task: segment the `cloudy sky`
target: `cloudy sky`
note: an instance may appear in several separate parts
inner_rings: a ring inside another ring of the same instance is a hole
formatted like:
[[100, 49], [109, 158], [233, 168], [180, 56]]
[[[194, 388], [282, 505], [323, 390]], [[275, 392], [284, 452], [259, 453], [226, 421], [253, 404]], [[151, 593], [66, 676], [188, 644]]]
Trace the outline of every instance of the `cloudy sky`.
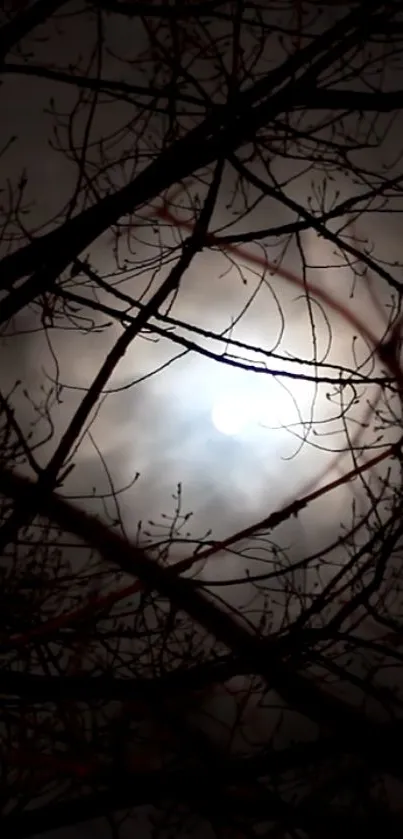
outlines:
[[[68, 494], [85, 494], [107, 485], [106, 465], [117, 488], [124, 486], [139, 472], [135, 487], [121, 496], [121, 512], [130, 533], [138, 519], [156, 519], [162, 512], [169, 513], [176, 485], [182, 482], [184, 510], [195, 513], [189, 528], [196, 539], [211, 527], [218, 538], [254, 521], [290, 500], [334, 462], [334, 454], [345, 445], [344, 412], [334, 386], [240, 370], [189, 352], [165, 338], [148, 335], [137, 339], [121, 361], [88, 435], [82, 440], [66, 490]], [[194, 260], [168, 313], [173, 317], [257, 348], [256, 352], [233, 348], [229, 352], [242, 363], [308, 375], [316, 369], [286, 359], [325, 360], [330, 366], [321, 372], [337, 380], [341, 368], [357, 369], [371, 352], [355, 328], [331, 309], [324, 294], [349, 307], [379, 338], [383, 334], [391, 302], [391, 290], [372, 279], [381, 311], [377, 311], [365, 278], [360, 281], [332, 246], [309, 231], [301, 237], [306, 261], [305, 280], [322, 291], [308, 306], [302, 287], [269, 271], [259, 244], [245, 246], [241, 257], [216, 250], [199, 254]], [[77, 178], [76, 165], [56, 148], [71, 141], [79, 145], [89, 108], [77, 108], [77, 91], [70, 86], [8, 72], [1, 88], [2, 106], [1, 145], [14, 138], [11, 148], [2, 157], [4, 198], [25, 171], [26, 181], [24, 224], [29, 231], [52, 229], [52, 220], [70, 198]], [[44, 462], [122, 328], [105, 315], [99, 315], [100, 331], [85, 334], [70, 327], [33, 333], [37, 323], [33, 311], [24, 311], [16, 323], [16, 336], [4, 343], [4, 391], [18, 378], [22, 381], [13, 398], [23, 422], [29, 421], [29, 408], [23, 387], [36, 402], [42, 389], [57, 381], [64, 387], [58, 403], [52, 407], [55, 436], [40, 454]], [[158, 265], [159, 248], [178, 240], [178, 230], [158, 219], [159, 202], [144, 209], [129, 234], [135, 251], [130, 272], [116, 272], [111, 236], [106, 235], [91, 249], [92, 264], [105, 280], [120, 281], [119, 290], [137, 298], [147, 299], [170, 266]], [[55, 26], [41, 27], [26, 45], [32, 63], [61, 68], [87, 66], [96, 37], [96, 18], [79, 19], [66, 12]], [[131, 83], [144, 79], [146, 36], [139, 24], [135, 43], [119, 16], [110, 17], [104, 31], [103, 77], [121, 79], [127, 70], [120, 58], [130, 59]], [[326, 498], [316, 504], [283, 534], [287, 544], [307, 551], [333, 534], [350, 503], [352, 490], [350, 486], [332, 495], [329, 515]], [[233, 202], [234, 176], [228, 166], [211, 228], [215, 231], [232, 222], [243, 231], [269, 223], [287, 223], [291, 214], [279, 203], [266, 199], [242, 223], [235, 220], [238, 196]], [[398, 223], [394, 215], [376, 214], [356, 223], [356, 235], [375, 249], [371, 255], [392, 260], [399, 257]], [[91, 141], [122, 132], [115, 144], [128, 145], [124, 128], [136, 112], [125, 103], [100, 106], [91, 125]], [[278, 180], [288, 182], [288, 194], [300, 201], [313, 192], [312, 173], [301, 161], [272, 161]], [[297, 245], [273, 241], [267, 251], [272, 262], [281, 258], [283, 268], [301, 278], [304, 274]], [[375, 168], [397, 140], [400, 126], [396, 123], [380, 146], [367, 153], [367, 165]], [[348, 411], [349, 434], [375, 394], [375, 388], [358, 389], [359, 402]], [[358, 187], [342, 177], [327, 183], [329, 195], [338, 189], [344, 199]], [[226, 349], [225, 344], [175, 329], [218, 355]], [[178, 199], [177, 217], [189, 218], [187, 197]], [[144, 218], [155, 215], [153, 232], [145, 227]], [[111, 296], [101, 292], [100, 301], [114, 306]], [[336, 469], [352, 468], [348, 455]], [[158, 117], [150, 127], [150, 135], [159, 130]], [[278, 357], [266, 358], [258, 349], [276, 353]], [[352, 390], [344, 389], [343, 400], [352, 400]], [[76, 106], [74, 120], [65, 116]], [[119, 185], [119, 173], [114, 169], [115, 186]]]
[[[90, 426], [74, 455], [74, 468], [64, 486], [65, 493], [93, 509], [101, 509], [89, 496], [129, 485], [138, 474], [136, 482], [118, 498], [127, 535], [136, 535], [138, 520], [160, 522], [162, 513], [171, 514], [177, 502], [172, 497], [181, 483], [183, 512], [193, 512], [185, 530], [196, 540], [210, 531], [219, 539], [253, 523], [322, 482], [333, 480], [353, 467], [352, 455], [338, 456], [360, 429], [360, 444], [381, 447], [397, 437], [397, 430], [379, 431], [391, 422], [390, 405], [383, 402], [375, 385], [337, 387], [338, 376], [345, 367], [358, 377], [383, 372], [359, 326], [380, 341], [396, 304], [392, 288], [372, 275], [357, 276], [334, 246], [308, 230], [299, 241], [270, 240], [265, 253], [259, 242], [243, 246], [242, 253], [215, 249], [200, 252], [185, 275], [178, 294], [160, 312], [173, 320], [153, 321], [167, 336], [151, 332], [136, 339], [117, 367]], [[100, 140], [106, 143], [112, 161], [110, 180], [116, 190], [135, 171], [131, 145], [158, 143], [162, 122], [157, 114], [137, 137], [138, 109], [125, 102], [99, 103], [88, 123], [90, 104], [80, 105], [75, 87], [18, 73], [15, 66], [4, 74], [1, 89], [0, 149], [13, 140], [0, 159], [3, 207], [15, 200], [22, 175], [26, 181], [22, 220], [27, 236], [56, 227], [77, 185], [77, 162], [68, 147], [79, 148], [89, 126], [88, 173], [93, 174], [100, 159]], [[59, 317], [58, 328], [42, 331], [38, 311], [32, 308], [21, 313], [3, 333], [0, 379], [2, 394], [9, 394], [22, 428], [28, 430], [41, 400], [57, 386], [50, 408], [54, 434], [36, 453], [44, 466], [123, 327], [107, 314], [81, 310], [77, 328]], [[120, 264], [116, 267], [115, 239], [110, 233], [100, 238], [86, 255], [100, 278], [141, 303], [149, 299], [172, 265], [172, 248], [186, 232], [190, 201], [205, 194], [205, 183], [194, 181], [176, 199], [175, 213], [183, 228], [161, 217], [161, 198], [122, 226]], [[365, 487], [357, 481], [321, 498], [278, 530], [274, 538], [292, 560], [321, 549], [338, 537], [341, 523], [351, 523], [351, 504], [364, 511], [368, 501]], [[72, 13], [80, 4], [68, 4], [56, 23], [42, 27], [23, 46], [30, 63], [44, 67], [95, 73], [97, 58], [95, 47], [100, 22], [94, 14], [78, 18]], [[135, 38], [132, 24], [114, 15], [103, 22], [102, 76], [143, 85], [148, 71], [147, 32], [138, 22]], [[294, 217], [283, 205], [267, 198], [241, 219], [242, 199], [233, 170], [227, 165], [211, 229], [242, 231], [287, 223]], [[357, 220], [343, 219], [357, 240], [400, 279], [401, 239], [399, 215], [382, 211]], [[322, 175], [300, 160], [283, 160], [279, 155], [271, 161], [274, 173], [292, 198], [307, 206], [322, 185]], [[401, 123], [387, 116], [375, 127], [379, 142], [361, 154], [360, 165], [377, 171], [394, 157], [393, 176], [401, 170]], [[246, 558], [225, 553], [199, 570], [202, 580], [236, 578], [245, 572]], [[338, 173], [325, 181], [329, 206], [334, 196], [345, 200], [363, 187]], [[17, 223], [4, 229], [3, 255], [16, 246]], [[196, 342], [202, 352], [186, 351], [170, 339], [170, 333]], [[282, 48], [277, 43], [272, 55], [261, 57], [261, 69], [282, 59]], [[102, 289], [96, 297], [105, 307], [117, 305], [113, 295]], [[327, 381], [318, 385], [311, 381], [319, 361]], [[77, 282], [76, 292], [95, 299], [87, 284]], [[131, 246], [130, 267], [123, 269], [124, 247]], [[33, 430], [38, 440], [47, 430], [46, 420]], [[225, 350], [233, 363], [223, 363], [205, 354], [221, 356]], [[281, 275], [273, 273], [267, 260], [281, 262]], [[370, 477], [375, 488], [386, 466]], [[23, 60], [17, 50], [8, 63], [18, 65]], [[207, 73], [207, 58], [192, 72]], [[378, 413], [376, 421], [368, 411], [376, 402]], [[108, 173], [98, 183], [107, 191]], [[314, 290], [308, 302], [304, 284]], [[120, 169], [117, 162], [124, 153], [126, 162]], [[348, 309], [350, 318], [341, 317], [340, 309]], [[226, 345], [229, 338], [245, 346]], [[336, 7], [327, 10], [329, 24]], [[87, 329], [95, 316], [97, 329]]]

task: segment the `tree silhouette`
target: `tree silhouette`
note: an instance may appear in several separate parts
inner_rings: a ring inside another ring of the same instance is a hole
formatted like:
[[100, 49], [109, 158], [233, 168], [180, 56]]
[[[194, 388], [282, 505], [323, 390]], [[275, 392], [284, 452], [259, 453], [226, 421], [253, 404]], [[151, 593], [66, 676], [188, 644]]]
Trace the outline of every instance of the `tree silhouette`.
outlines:
[[[397, 0], [344, 3], [280, 0], [275, 4], [225, 0], [59, 2], [4, 3], [0, 41], [3, 106], [0, 303], [2, 362], [0, 398], [1, 692], [2, 831], [11, 838], [34, 835], [96, 819], [115, 837], [136, 828], [152, 836], [197, 832], [222, 838], [351, 836], [373, 828], [401, 837], [402, 654], [401, 650], [402, 434], [401, 289], [398, 234], [403, 181], [401, 143], [403, 13]], [[236, 421], [246, 418], [252, 428], [227, 448], [200, 428], [199, 390]], [[186, 466], [197, 486], [194, 516], [190, 515], [186, 480], [175, 487], [173, 462]], [[172, 509], [155, 513], [169, 488]]]

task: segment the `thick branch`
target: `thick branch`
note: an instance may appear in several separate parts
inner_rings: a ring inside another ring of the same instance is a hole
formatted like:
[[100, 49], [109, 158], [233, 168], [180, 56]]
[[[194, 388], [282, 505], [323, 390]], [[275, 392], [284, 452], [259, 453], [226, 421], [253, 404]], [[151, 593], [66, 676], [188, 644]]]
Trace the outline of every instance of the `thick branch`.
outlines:
[[155, 679], [135, 677], [127, 679], [105, 676], [77, 675], [59, 676], [41, 676], [2, 671], [0, 673], [0, 694], [19, 697], [25, 701], [50, 701], [69, 700], [90, 702], [94, 700], [113, 701], [132, 701], [140, 698], [144, 699], [173, 696], [188, 691], [198, 690], [214, 683], [222, 683], [237, 675], [249, 673], [251, 668], [246, 661], [240, 661], [232, 656], [226, 656], [213, 661], [183, 669], [175, 670]]
[[195, 588], [191, 581], [176, 576], [175, 572], [162, 568], [147, 556], [144, 551], [128, 543], [118, 534], [108, 529], [102, 522], [69, 504], [56, 494], [44, 495], [27, 479], [3, 469], [0, 475], [0, 492], [57, 523], [64, 529], [80, 537], [100, 553], [107, 562], [111, 562], [129, 574], [138, 576], [146, 587], [167, 597], [177, 608], [185, 611], [199, 624], [249, 664], [252, 670], [266, 679], [270, 687], [274, 688], [286, 703], [316, 723], [336, 732], [342, 742], [372, 760], [374, 754], [382, 755], [390, 770], [399, 775], [402, 771], [400, 756], [403, 745], [403, 724], [394, 724], [393, 737], [388, 738], [386, 727], [369, 721], [363, 713], [321, 689], [309, 678], [295, 671], [291, 663], [285, 661], [275, 640], [262, 642]]
[[56, 11], [61, 7], [66, 4], [67, 0], [36, 0], [29, 8], [13, 18], [11, 21], [3, 26], [0, 31], [0, 70], [1, 68], [1, 62], [12, 48], [35, 28], [49, 18]]
[[292, 106], [295, 96], [300, 96], [304, 90], [311, 90], [319, 74], [350, 50], [361, 36], [363, 28], [370, 29], [371, 15], [383, 5], [379, 0], [367, 0], [365, 11], [356, 9], [303, 50], [285, 61], [283, 65], [258, 82], [250, 89], [239, 94], [231, 110], [224, 108], [218, 109], [198, 126], [163, 152], [132, 182], [113, 195], [109, 195], [94, 206], [84, 211], [57, 230], [6, 258], [0, 264], [3, 288], [10, 288], [15, 281], [33, 270], [36, 271], [28, 280], [1, 303], [0, 323], [6, 322], [39, 295], [51, 289], [56, 279], [83, 250], [88, 247], [106, 230], [126, 214], [151, 201], [168, 188], [237, 148], [246, 140], [253, 139], [257, 130], [284, 110], [288, 111]]
[[299, 104], [297, 99], [295, 104], [308, 109], [329, 111], [334, 110], [339, 110], [353, 112], [390, 112], [394, 110], [400, 110], [403, 105], [403, 90], [387, 91], [365, 92], [350, 90], [335, 90], [324, 88], [317, 88], [307, 95], [303, 96]]

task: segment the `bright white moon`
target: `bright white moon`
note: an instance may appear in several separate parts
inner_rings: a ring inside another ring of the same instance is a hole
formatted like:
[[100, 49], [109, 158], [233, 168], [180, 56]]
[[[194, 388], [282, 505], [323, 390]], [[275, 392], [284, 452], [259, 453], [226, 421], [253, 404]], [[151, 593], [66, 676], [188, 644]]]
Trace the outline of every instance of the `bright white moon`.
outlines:
[[212, 420], [216, 429], [222, 433], [231, 436], [235, 436], [243, 431], [252, 419], [252, 413], [251, 406], [247, 404], [247, 401], [236, 395], [232, 395], [223, 398], [214, 405], [212, 412]]
[[252, 427], [257, 431], [259, 427], [269, 429], [281, 429], [291, 423], [297, 423], [299, 418], [299, 411], [303, 411], [310, 390], [305, 381], [299, 388], [299, 382], [293, 382], [293, 390], [281, 387], [277, 382], [269, 380], [265, 383], [265, 387], [257, 391], [250, 388], [241, 388], [228, 393], [215, 401], [211, 415], [213, 424], [218, 431], [226, 435], [235, 436]]

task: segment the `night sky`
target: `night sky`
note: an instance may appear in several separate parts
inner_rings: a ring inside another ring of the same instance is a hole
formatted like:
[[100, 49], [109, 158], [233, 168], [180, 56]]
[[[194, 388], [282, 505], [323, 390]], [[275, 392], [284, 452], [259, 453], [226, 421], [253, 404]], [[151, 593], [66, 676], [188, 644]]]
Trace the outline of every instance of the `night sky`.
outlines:
[[[117, 514], [111, 490], [125, 489], [118, 497], [122, 526], [129, 538], [152, 539], [158, 540], [175, 508], [179, 483], [183, 514], [192, 513], [183, 526], [187, 542], [173, 546], [169, 560], [189, 554], [200, 539], [223, 539], [326, 482], [334, 481], [399, 438], [400, 410], [397, 397], [378, 388], [379, 377], [390, 375], [375, 350], [399, 312], [398, 290], [401, 276], [401, 188], [397, 182], [364, 212], [365, 200], [326, 225], [384, 269], [381, 277], [309, 226], [298, 235], [274, 234], [230, 247], [207, 247], [195, 256], [179, 285], [124, 354], [74, 448], [74, 468], [63, 483], [62, 494], [107, 519]], [[223, 104], [236, 36], [242, 45], [237, 93], [282, 65], [291, 49], [300, 49], [348, 12], [344, 4], [324, 4], [320, 17], [308, 3], [299, 44], [295, 48], [296, 4], [281, 2], [269, 12], [262, 1], [259, 14], [272, 25], [272, 35], [244, 21], [257, 17], [256, 4], [245, 4], [238, 36], [231, 3], [222, 4], [223, 16], [183, 20], [178, 30], [169, 19], [106, 12], [107, 3], [68, 2], [6, 54], [0, 89], [0, 142], [2, 257], [55, 229], [140, 176], [153, 159], [204, 120], [210, 101]], [[88, 388], [123, 330], [111, 310], [127, 311], [131, 318], [151, 299], [179, 256], [179, 248], [207, 194], [214, 166], [203, 166], [181, 182], [181, 193], [175, 180], [76, 254], [103, 283], [97, 289], [85, 273], [71, 274], [72, 262], [62, 274], [63, 287], [82, 302], [49, 299], [24, 307], [2, 330], [0, 388], [32, 444], [41, 441], [35, 457], [45, 467]], [[292, 202], [319, 218], [333, 206], [368, 191], [379, 179], [402, 177], [402, 113], [345, 112], [326, 126], [326, 109], [296, 108], [285, 148], [283, 112], [259, 132], [261, 154], [252, 158], [253, 137], [245, 140], [237, 157], [289, 201], [261, 193], [254, 183], [245, 191], [230, 159], [225, 161], [209, 233], [226, 237], [293, 224], [299, 219]], [[364, 477], [322, 496], [270, 535], [275, 552], [244, 540], [237, 551], [225, 551], [194, 568], [202, 582], [239, 580], [217, 593], [259, 623], [265, 598], [241, 578], [282, 562], [292, 563], [329, 547], [350, 524], [353, 516], [364, 516], [394, 462], [386, 460]], [[364, 60], [358, 48], [343, 71], [337, 59], [321, 76], [321, 85], [350, 91], [399, 90], [402, 86], [401, 55], [375, 43], [365, 72], [354, 70]], [[291, 596], [283, 576], [271, 582], [270, 613], [274, 629], [294, 619], [301, 610], [300, 592], [308, 599], [329, 581], [346, 558], [345, 546], [335, 544], [324, 562], [290, 576], [298, 594]], [[175, 71], [175, 47], [181, 56], [183, 101], [169, 97], [153, 111], [151, 97], [132, 93], [120, 99], [63, 81], [63, 76], [98, 77], [131, 86], [163, 86]], [[276, 723], [277, 715], [254, 709], [254, 699], [247, 711], [248, 725], [256, 742]], [[316, 133], [329, 141], [326, 164], [303, 137], [323, 120]], [[336, 165], [336, 147], [356, 142], [357, 149], [348, 152], [349, 172]], [[29, 3], [9, 4], [2, 23], [36, 5]], [[209, 700], [217, 717], [233, 713], [223, 697]], [[281, 735], [286, 744], [301, 727], [292, 714]], [[103, 826], [73, 831], [74, 835], [102, 837]], [[42, 320], [48, 303], [55, 305], [53, 326]], [[79, 569], [82, 555], [69, 548], [68, 560]], [[219, 725], [211, 722], [205, 729], [220, 743]], [[50, 414], [38, 423], [38, 406], [46, 404]], [[164, 201], [183, 227], [164, 216]], [[98, 304], [98, 312], [82, 304], [83, 297]], [[367, 618], [363, 633], [378, 632]], [[31, 475], [30, 465], [19, 463], [20, 472]], [[388, 501], [377, 510], [382, 521]], [[68, 838], [74, 829], [56, 834]], [[185, 99], [197, 96], [199, 105]]]

